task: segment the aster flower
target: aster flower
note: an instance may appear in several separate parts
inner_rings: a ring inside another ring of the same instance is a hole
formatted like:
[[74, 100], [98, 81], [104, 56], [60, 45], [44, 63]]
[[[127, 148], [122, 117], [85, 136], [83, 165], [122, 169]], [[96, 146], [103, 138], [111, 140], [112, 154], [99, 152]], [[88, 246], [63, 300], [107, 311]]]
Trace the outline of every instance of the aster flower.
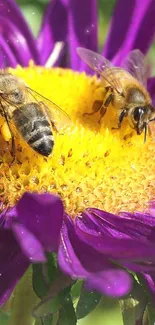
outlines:
[[[148, 208], [148, 202], [154, 198], [154, 144], [148, 136], [146, 145], [143, 144], [143, 137], [131, 132], [130, 126], [126, 121], [119, 132], [111, 129], [116, 123], [115, 111], [108, 112], [99, 126], [98, 121], [98, 116], [84, 116], [84, 112], [90, 112], [93, 102], [101, 96], [98, 92], [99, 80], [71, 70], [57, 69], [47, 69], [40, 67], [35, 67], [32, 63], [29, 67], [24, 69], [19, 66], [16, 70], [10, 69], [10, 72], [24, 79], [29, 86], [62, 107], [70, 116], [73, 123], [69, 131], [62, 134], [54, 132], [55, 146], [52, 156], [47, 160], [32, 151], [21, 138], [16, 137], [16, 160], [12, 166], [8, 167], [12, 160], [7, 143], [0, 137], [0, 147], [1, 163], [0, 167], [1, 183], [1, 200], [13, 207], [25, 191], [48, 192], [60, 195], [65, 207], [64, 221], [61, 233], [61, 240], [58, 251], [58, 259], [59, 265], [64, 272], [74, 278], [83, 278], [88, 286], [108, 295], [120, 297], [129, 292], [132, 285], [132, 277], [125, 269], [137, 272], [145, 273], [145, 278], [151, 281], [151, 273], [154, 269], [154, 248], [152, 244], [154, 231], [153, 217], [143, 212]], [[90, 31], [90, 23], [83, 22], [89, 29], [84, 38], [79, 20], [82, 11], [78, 11], [82, 2], [78, 1], [78, 10], [74, 6], [68, 7], [66, 2], [57, 1], [47, 13], [38, 41], [39, 46], [45, 48], [48, 43], [48, 50], [44, 52], [44, 58], [40, 64], [45, 63], [51, 50], [49, 47], [51, 34], [53, 38], [53, 44], [57, 41], [65, 41], [71, 51], [71, 68], [87, 71], [84, 64], [75, 54], [75, 46], [85, 46], [97, 50], [93, 44], [95, 38]], [[127, 35], [130, 29], [129, 37], [132, 33], [132, 26], [137, 16], [136, 11], [140, 2], [137, 0], [137, 7], [129, 6], [128, 13], [130, 20], [124, 19], [123, 34], [124, 38], [119, 41], [116, 52], [109, 52], [116, 37], [112, 40], [115, 30], [112, 23], [104, 54], [114, 62], [121, 62], [122, 54], [137, 46], [144, 19], [149, 21], [155, 4], [149, 1], [141, 3], [142, 9], [137, 24], [136, 35], [130, 43], [131, 38], [126, 41]], [[67, 24], [69, 32], [63, 37], [56, 37], [56, 29], [51, 25], [55, 23], [53, 12], [59, 8], [67, 11]], [[148, 49], [153, 35], [153, 26], [151, 31], [144, 28], [146, 40], [140, 47], [145, 53]], [[90, 12], [91, 22], [95, 27], [94, 14], [95, 2], [91, 0]], [[118, 24], [119, 8], [123, 9], [123, 2], [119, 1], [113, 18]], [[13, 276], [12, 283], [15, 284], [26, 268], [21, 267], [20, 276]], [[4, 290], [11, 292], [12, 288], [10, 284]], [[149, 84], [154, 88], [154, 80], [149, 80]], [[47, 250], [41, 238], [39, 238], [44, 250]], [[118, 216], [120, 211], [128, 211], [125, 213]], [[11, 222], [11, 233], [15, 234]], [[136, 209], [141, 214], [135, 214]], [[153, 226], [149, 226], [150, 219]], [[26, 259], [28, 266], [30, 260]], [[4, 120], [1, 118], [1, 126]], [[26, 229], [30, 227], [28, 222]], [[61, 8], [57, 5], [61, 3]]]
[[[58, 254], [58, 262], [63, 271], [73, 277], [85, 279], [89, 287], [95, 288], [107, 294], [119, 297], [130, 291], [132, 284], [132, 279], [128, 272], [116, 265], [120, 265], [133, 271], [148, 272], [154, 270], [154, 248], [147, 238], [147, 230], [150, 219], [142, 213], [147, 209], [147, 202], [153, 199], [154, 187], [154, 144], [149, 137], [144, 147], [143, 136], [130, 135], [131, 131], [128, 122], [124, 123], [120, 132], [111, 130], [111, 126], [115, 121], [115, 114], [109, 112], [111, 119], [106, 115], [100, 127], [98, 123], [98, 116], [83, 116], [84, 112], [88, 111], [98, 94], [97, 92], [99, 81], [94, 77], [90, 77], [67, 70], [57, 69], [53, 70], [31, 66], [26, 69], [18, 68], [10, 71], [25, 80], [29, 85], [64, 108], [72, 118], [73, 125], [71, 126], [70, 131], [63, 134], [54, 133], [55, 145], [52, 157], [47, 161], [36, 153], [32, 153], [32, 149], [20, 138], [16, 138], [16, 161], [8, 170], [8, 164], [12, 159], [5, 141], [1, 138], [1, 148], [3, 162], [0, 167], [1, 179], [1, 196], [4, 202], [7, 200], [11, 206], [20, 198], [25, 191], [51, 192], [60, 195], [64, 203], [67, 214], [64, 218], [64, 223], [61, 233], [61, 241]], [[121, 217], [116, 216], [120, 210], [129, 211]], [[141, 211], [141, 215], [134, 217], [131, 213], [136, 210]], [[49, 86], [51, 79], [53, 86], [53, 95]], [[127, 231], [125, 225], [128, 221], [131, 227]], [[138, 230], [139, 226], [142, 233], [140, 241]], [[126, 133], [131, 136], [126, 137]], [[94, 262], [92, 267], [92, 257]]]

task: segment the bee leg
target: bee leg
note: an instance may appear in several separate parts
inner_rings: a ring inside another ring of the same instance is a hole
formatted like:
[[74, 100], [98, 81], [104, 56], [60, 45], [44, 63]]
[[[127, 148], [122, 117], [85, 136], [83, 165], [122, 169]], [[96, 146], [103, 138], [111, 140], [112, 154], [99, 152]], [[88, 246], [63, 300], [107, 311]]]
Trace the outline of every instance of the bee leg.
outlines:
[[128, 116], [127, 115], [127, 110], [125, 109], [123, 109], [120, 114], [119, 116], [118, 123], [118, 127], [117, 128], [115, 127], [111, 128], [114, 129], [120, 129], [121, 127], [122, 122], [123, 122], [124, 117]]
[[10, 152], [13, 159], [12, 159], [11, 163], [12, 165], [15, 159], [15, 144], [14, 137], [12, 134], [11, 143], [11, 151]]
[[[101, 120], [105, 114], [109, 105], [111, 104], [109, 103], [112, 103], [114, 99], [114, 94], [112, 91], [109, 96], [107, 98], [105, 102], [101, 107], [100, 111], [100, 115], [101, 115], [98, 121], [99, 125], [101, 122]], [[107, 87], [108, 89], [106, 90], [109, 90], [109, 87]], [[110, 88], [111, 90], [111, 87]]]
[[101, 122], [101, 121], [105, 114], [107, 110], [107, 107], [105, 105], [101, 105], [103, 106], [100, 108], [100, 117], [98, 121], [99, 125]]
[[58, 133], [58, 130], [54, 122], [52, 120], [50, 121], [51, 123], [52, 129], [56, 132]]
[[101, 108], [103, 104], [103, 100], [95, 100], [92, 107], [92, 112], [91, 113], [87, 113], [87, 112], [83, 114], [83, 116], [90, 115], [92, 115], [98, 112]]

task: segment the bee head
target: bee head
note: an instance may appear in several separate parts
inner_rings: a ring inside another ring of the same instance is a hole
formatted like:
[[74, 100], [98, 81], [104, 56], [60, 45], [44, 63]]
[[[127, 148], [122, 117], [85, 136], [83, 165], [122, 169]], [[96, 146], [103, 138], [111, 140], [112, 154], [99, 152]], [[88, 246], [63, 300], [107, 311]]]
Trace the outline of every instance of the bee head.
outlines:
[[141, 106], [135, 107], [132, 113], [133, 122], [135, 126], [136, 130], [139, 135], [144, 131], [144, 142], [146, 142], [146, 138], [148, 123], [154, 120], [155, 120], [155, 111], [153, 107], [154, 106], [148, 105], [146, 106]]
[[23, 103], [25, 98], [24, 85], [23, 81], [20, 80], [20, 78], [18, 78], [10, 74], [2, 74], [4, 75], [0, 75], [0, 98], [13, 105], [19, 105]]

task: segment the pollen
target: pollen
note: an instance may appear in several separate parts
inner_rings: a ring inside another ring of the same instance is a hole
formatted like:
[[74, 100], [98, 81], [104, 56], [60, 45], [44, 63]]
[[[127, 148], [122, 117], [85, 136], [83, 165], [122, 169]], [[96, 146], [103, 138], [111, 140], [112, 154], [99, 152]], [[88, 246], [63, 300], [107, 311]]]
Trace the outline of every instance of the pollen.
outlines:
[[113, 129], [117, 127], [117, 114], [115, 107], [109, 106], [107, 112], [99, 124], [100, 112], [90, 115], [85, 113], [92, 113], [92, 108], [94, 101], [104, 99], [104, 88], [101, 89], [99, 80], [95, 77], [90, 77], [83, 73], [79, 73], [59, 68], [51, 69], [40, 67], [36, 67], [32, 64], [27, 68], [18, 67], [14, 70], [10, 69], [11, 73], [23, 79], [30, 87], [55, 103], [70, 116], [71, 122], [70, 126], [60, 133], [51, 125], [54, 138], [54, 146], [52, 154], [48, 157], [43, 157], [31, 149], [17, 132], [15, 136], [15, 159], [12, 163], [10, 133], [6, 126], [6, 121], [1, 116], [0, 124], [1, 128], [0, 141], [0, 200], [6, 205], [12, 206], [16, 203], [25, 191], [38, 192], [50, 192], [60, 196], [64, 203], [66, 211], [73, 217], [77, 214], [89, 207], [94, 207], [111, 212], [116, 213], [120, 211], [143, 211], [147, 208], [148, 202], [154, 198], [155, 188], [155, 142], [152, 137], [148, 134], [146, 143], [144, 143], [144, 135], [137, 135], [135, 131], [130, 127], [128, 120], [124, 120], [120, 130]]

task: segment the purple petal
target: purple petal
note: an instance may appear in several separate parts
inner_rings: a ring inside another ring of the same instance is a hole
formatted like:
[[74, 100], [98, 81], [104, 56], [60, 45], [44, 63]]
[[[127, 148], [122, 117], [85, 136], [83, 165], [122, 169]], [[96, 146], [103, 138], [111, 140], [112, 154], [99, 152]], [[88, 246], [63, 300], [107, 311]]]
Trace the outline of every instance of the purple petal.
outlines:
[[69, 29], [68, 42], [69, 48], [70, 66], [71, 68], [79, 71], [83, 71], [83, 70], [92, 74], [92, 70], [83, 62], [77, 54], [76, 49], [78, 47], [83, 47], [91, 49], [98, 52], [98, 29], [97, 6], [97, 0], [79, 0], [77, 1], [71, 1], [69, 8]]
[[[138, 238], [133, 240], [133, 238], [127, 239], [126, 237], [121, 239], [112, 237], [108, 235], [103, 235], [101, 231], [102, 227], [98, 230], [98, 234], [91, 231], [92, 227], [89, 230], [89, 225], [86, 226], [85, 219], [80, 217], [76, 219], [76, 232], [80, 239], [89, 245], [90, 245], [97, 251], [103, 254], [109, 258], [114, 260], [124, 265], [130, 264], [130, 268], [132, 266], [134, 271], [136, 267], [136, 263], [140, 264], [141, 268], [141, 271], [146, 270], [150, 270], [155, 269], [155, 249], [151, 242], [141, 241], [140, 242]], [[144, 262], [146, 263], [146, 267], [144, 266]], [[149, 262], [151, 258], [151, 263]]]
[[[18, 29], [13, 23], [4, 17], [1, 17], [0, 15], [1, 23], [0, 30], [1, 34], [6, 41], [12, 52], [16, 58], [17, 62], [23, 66], [28, 65], [30, 59], [34, 59], [32, 51], [30, 46], [28, 43], [28, 41], [22, 33], [22, 29]], [[35, 57], [36, 64], [37, 63], [39, 63], [38, 58], [39, 56]]]
[[94, 229], [94, 224], [98, 235], [98, 230], [102, 232], [102, 234], [106, 234], [110, 235], [114, 238], [120, 238], [118, 239], [127, 238], [131, 238], [135, 237], [139, 240], [147, 241], [154, 232], [155, 221], [154, 217], [146, 213], [123, 213], [116, 215], [98, 209], [90, 208], [83, 213], [85, 224], [89, 222], [89, 227]]
[[[61, 234], [61, 239], [58, 254], [58, 262], [60, 267], [64, 272], [68, 274], [72, 277], [74, 278], [75, 277], [85, 278], [86, 277], [88, 273], [83, 267], [80, 261], [76, 255], [74, 251], [74, 249], [71, 242], [70, 241], [68, 231], [68, 229], [65, 223], [64, 223], [62, 227]], [[69, 225], [73, 228], [73, 224]], [[70, 222], [71, 224], [71, 221], [67, 221]]]
[[145, 273], [147, 274], [144, 274], [142, 275], [144, 279], [144, 280], [146, 283], [147, 287], [148, 287], [151, 294], [154, 300], [155, 300], [155, 273], [149, 274]]
[[5, 40], [1, 35], [0, 37], [0, 66], [1, 68], [5, 68], [7, 66], [16, 67], [16, 66], [18, 63], [16, 58], [14, 54]]
[[35, 236], [25, 229], [22, 225], [15, 223], [12, 226], [12, 228], [16, 237], [17, 241], [18, 241], [21, 248], [25, 256], [29, 259], [31, 263], [36, 262], [45, 262], [46, 260], [45, 253], [44, 255], [44, 250], [41, 244], [35, 237]]
[[1, 246], [0, 253], [0, 305], [3, 305], [6, 301], [12, 292], [16, 284], [29, 266], [29, 262], [27, 258], [23, 255], [17, 242], [13, 235], [12, 231], [7, 230], [3, 229], [0, 229], [0, 248]]
[[99, 291], [108, 295], [117, 296], [121, 296], [128, 293], [130, 291], [132, 283], [132, 279], [128, 273], [119, 269], [114, 265], [110, 262], [109, 262], [105, 256], [99, 253], [83, 242], [79, 239], [75, 232], [74, 225], [72, 221], [67, 216], [62, 228], [61, 237], [61, 242], [58, 255], [58, 262], [60, 267], [64, 272], [68, 274], [73, 278], [78, 278], [86, 280], [86, 283], [89, 288], [97, 289]]
[[45, 250], [49, 250], [55, 251], [58, 247], [60, 231], [62, 223], [63, 217], [63, 205], [60, 199], [54, 195], [48, 194], [35, 194], [25, 193], [21, 199], [18, 203], [16, 207], [18, 217], [17, 221], [20, 223], [40, 241], [44, 247]]
[[[16, 35], [16, 42], [18, 39], [20, 44], [21, 42], [21, 51], [23, 50], [22, 46], [24, 46], [26, 50], [25, 56], [27, 56], [27, 60], [27, 62], [30, 58], [34, 60], [36, 64], [40, 63], [39, 53], [36, 46], [36, 42], [24, 18], [19, 8], [14, 0], [1, 0], [0, 7], [1, 31], [1, 35], [3, 31], [6, 35], [6, 39], [11, 39], [11, 32], [14, 32]], [[14, 26], [13, 30], [10, 29], [10, 26]], [[1, 22], [5, 20], [5, 25]], [[17, 50], [18, 48], [18, 43], [17, 45]], [[26, 55], [29, 53], [29, 56]]]
[[15, 205], [14, 207], [13, 207], [9, 209], [4, 210], [3, 214], [2, 212], [3, 219], [4, 221], [2, 226], [6, 229], [8, 229], [12, 228], [13, 221], [16, 221], [17, 223], [17, 210]]
[[105, 270], [100, 273], [96, 273], [93, 277], [90, 276], [88, 281], [86, 284], [87, 288], [94, 289], [109, 296], [115, 297], [119, 297], [123, 296], [127, 294], [131, 291], [133, 280], [132, 282], [132, 278], [125, 270], [117, 269], [112, 269], [108, 268], [110, 269]]
[[153, 104], [155, 105], [155, 77], [151, 77], [153, 78], [149, 78], [148, 81], [147, 87], [150, 95], [152, 99]]
[[137, 48], [141, 50], [145, 54], [148, 50], [151, 44], [154, 37], [155, 29], [155, 18], [154, 20], [155, 12], [155, 2], [151, 0], [144, 1], [138, 0], [129, 0], [131, 1], [118, 0], [112, 19], [108, 37], [106, 43], [104, 47], [103, 55], [110, 60], [112, 60], [115, 64], [119, 65], [124, 57], [133, 49]]
[[38, 38], [38, 48], [41, 54], [42, 64], [45, 64], [53, 49], [56, 42], [62, 41], [66, 43], [67, 39], [67, 29], [68, 19], [67, 15], [68, 7], [68, 0], [52, 0], [54, 1], [50, 1], [49, 5], [48, 5], [44, 16], [43, 21], [40, 32]]

